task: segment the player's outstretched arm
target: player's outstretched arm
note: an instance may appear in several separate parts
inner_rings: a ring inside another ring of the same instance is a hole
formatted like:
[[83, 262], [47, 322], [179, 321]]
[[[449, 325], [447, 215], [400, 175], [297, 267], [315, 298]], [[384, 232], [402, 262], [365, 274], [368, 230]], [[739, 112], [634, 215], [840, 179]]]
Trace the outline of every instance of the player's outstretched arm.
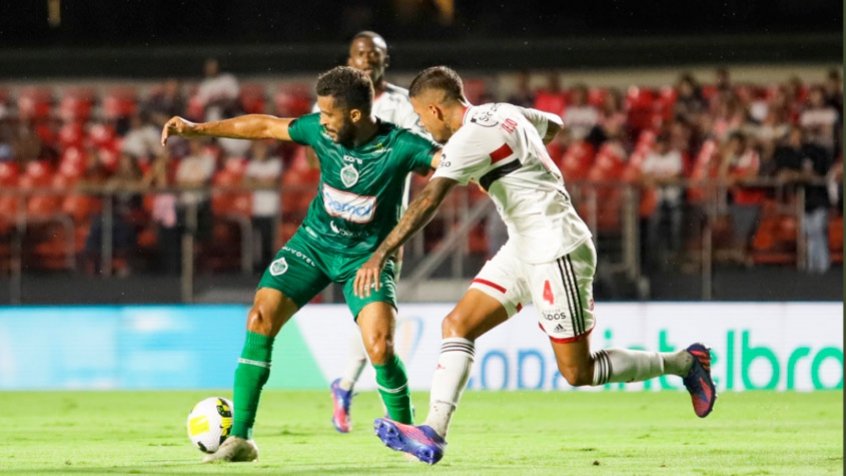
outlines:
[[392, 255], [395, 251], [433, 218], [438, 208], [447, 194], [457, 182], [452, 179], [441, 177], [434, 177], [412, 202], [400, 221], [380, 245], [370, 258], [357, 272], [354, 284], [354, 293], [360, 297], [370, 296], [371, 289], [379, 289], [381, 284], [379, 278], [382, 269], [388, 257]]
[[195, 123], [178, 116], [174, 116], [164, 125], [161, 135], [161, 142], [164, 147], [169, 136], [198, 137], [204, 136], [254, 140], [261, 139], [291, 140], [287, 127], [293, 122], [294, 118], [281, 118], [269, 115], [257, 114], [249, 114], [219, 121], [200, 123]]

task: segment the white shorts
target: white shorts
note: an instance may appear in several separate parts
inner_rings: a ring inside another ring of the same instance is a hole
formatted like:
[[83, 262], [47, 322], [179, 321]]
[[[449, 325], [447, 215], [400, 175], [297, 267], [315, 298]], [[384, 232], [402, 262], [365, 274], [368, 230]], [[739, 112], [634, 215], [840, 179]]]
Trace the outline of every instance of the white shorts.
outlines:
[[555, 342], [563, 343], [575, 341], [589, 334], [594, 325], [593, 281], [596, 267], [596, 252], [592, 241], [588, 239], [570, 253], [552, 262], [537, 264], [531, 264], [521, 260], [517, 249], [510, 240], [483, 267], [474, 279], [470, 287], [482, 291], [500, 302], [507, 311], [509, 318], [519, 311], [523, 305], [532, 302], [537, 310], [540, 328]]

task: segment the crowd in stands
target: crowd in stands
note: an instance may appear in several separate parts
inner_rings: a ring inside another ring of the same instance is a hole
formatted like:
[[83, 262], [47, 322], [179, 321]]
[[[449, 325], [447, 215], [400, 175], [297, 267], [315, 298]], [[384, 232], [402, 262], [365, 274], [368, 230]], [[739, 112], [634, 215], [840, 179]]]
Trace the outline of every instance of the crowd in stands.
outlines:
[[[111, 271], [123, 275], [139, 269], [177, 274], [181, 268], [182, 237], [186, 231], [195, 237], [203, 258], [196, 264], [210, 270], [241, 268], [241, 243], [249, 233], [256, 244], [254, 267], [260, 271], [278, 247], [296, 229], [313, 195], [319, 172], [310, 166], [302, 147], [276, 142], [227, 140], [172, 140], [165, 149], [158, 144], [161, 125], [174, 114], [197, 120], [212, 120], [244, 113], [267, 113], [294, 117], [310, 112], [313, 99], [309, 84], [272, 87], [262, 83], [240, 84], [233, 75], [221, 72], [217, 61], [207, 61], [204, 79], [193, 85], [170, 79], [141, 94], [135, 85], [98, 89], [37, 86], [0, 90], [0, 270], [11, 266], [12, 238], [17, 231], [24, 241], [24, 268], [36, 270], [64, 269], [71, 263], [89, 273]], [[638, 185], [638, 206], [647, 270], [667, 265], [697, 244], [706, 220], [712, 225], [726, 260], [744, 264], [767, 263], [795, 264], [801, 257], [810, 272], [825, 272], [833, 261], [842, 262], [842, 80], [837, 69], [808, 84], [797, 78], [778, 84], [733, 83], [728, 70], [719, 69], [712, 81], [701, 82], [691, 74], [681, 73], [676, 83], [654, 88], [633, 85], [626, 90], [579, 84], [564, 88], [559, 73], [549, 73], [545, 87], [531, 88], [531, 74], [523, 71], [510, 94], [494, 98], [483, 80], [468, 80], [467, 91], [472, 103], [501, 100], [560, 114], [566, 128], [548, 147], [581, 211], [598, 235], [619, 235], [624, 184]], [[470, 251], [486, 254], [503, 242], [502, 230], [491, 217], [471, 237]], [[103, 226], [111, 228], [112, 260], [103, 263]], [[802, 217], [793, 212], [800, 195], [805, 204]], [[806, 253], [797, 247], [800, 232], [805, 232]], [[721, 188], [708, 185], [709, 180], [719, 181], [729, 191], [719, 196]]]

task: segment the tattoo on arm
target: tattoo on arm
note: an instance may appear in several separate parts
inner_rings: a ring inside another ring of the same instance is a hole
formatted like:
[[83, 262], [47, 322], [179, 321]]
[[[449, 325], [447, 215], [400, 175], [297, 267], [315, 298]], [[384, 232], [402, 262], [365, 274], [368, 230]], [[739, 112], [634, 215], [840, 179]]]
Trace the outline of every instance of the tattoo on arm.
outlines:
[[391, 255], [418, 231], [424, 227], [433, 217], [446, 195], [457, 182], [447, 178], [434, 178], [428, 184], [412, 202], [400, 221], [384, 240], [375, 252], [382, 259]]

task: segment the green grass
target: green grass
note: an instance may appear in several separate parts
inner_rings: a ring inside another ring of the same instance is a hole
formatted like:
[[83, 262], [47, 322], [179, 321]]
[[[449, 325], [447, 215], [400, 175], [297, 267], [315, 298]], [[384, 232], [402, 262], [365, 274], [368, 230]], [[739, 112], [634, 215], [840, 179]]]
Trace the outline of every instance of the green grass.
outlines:
[[[260, 462], [234, 465], [198, 465], [201, 453], [188, 444], [183, 421], [194, 402], [216, 393], [208, 391], [184, 392], [0, 392], [4, 413], [0, 421], [0, 473], [72, 474], [76, 473], [169, 474], [259, 473], [264, 474], [501, 474], [506, 475], [551, 474], [586, 475], [756, 475], [843, 474], [843, 392], [799, 393], [746, 392], [722, 394], [714, 413], [703, 421], [694, 416], [686, 393], [573, 392], [569, 393], [516, 392], [506, 393], [467, 392], [457, 412], [444, 461], [433, 467], [409, 461], [384, 447], [372, 433], [370, 423], [382, 411], [374, 393], [363, 393], [355, 400], [353, 432], [347, 435], [336, 434], [329, 421], [330, 403], [327, 392], [265, 392], [255, 436], [261, 451]], [[424, 413], [427, 394], [414, 394], [417, 407]]]

